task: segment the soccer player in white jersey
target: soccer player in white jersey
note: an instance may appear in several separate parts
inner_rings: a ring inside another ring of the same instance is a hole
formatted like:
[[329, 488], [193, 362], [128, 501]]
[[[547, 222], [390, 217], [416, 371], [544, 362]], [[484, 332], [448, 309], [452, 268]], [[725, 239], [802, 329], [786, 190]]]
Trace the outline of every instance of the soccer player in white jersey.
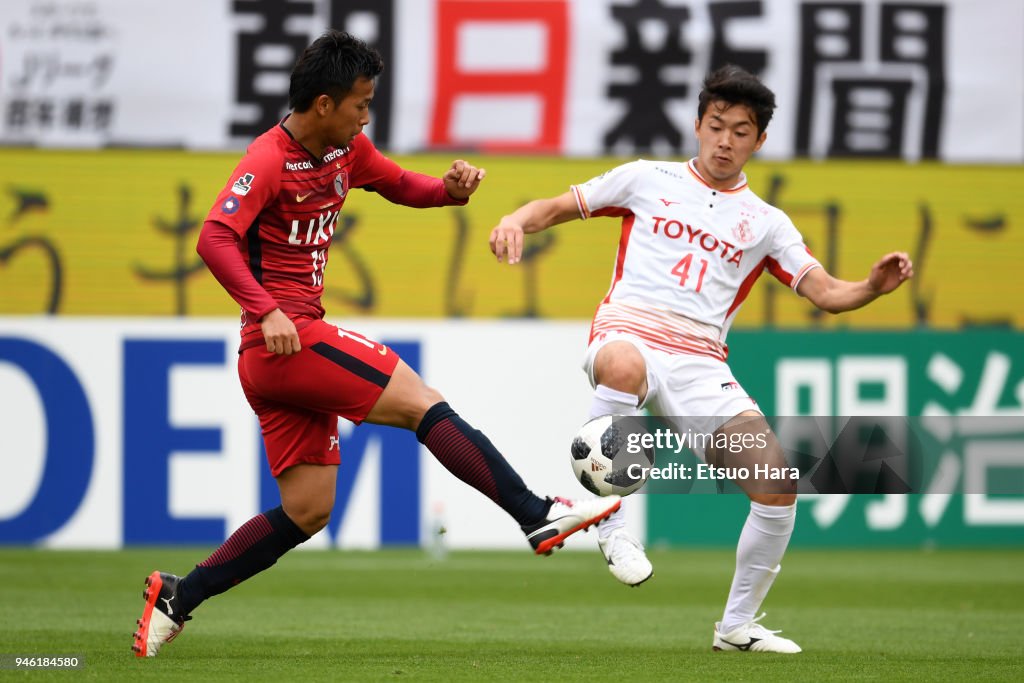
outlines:
[[[524, 236], [573, 219], [607, 216], [621, 217], [621, 232], [611, 284], [594, 317], [584, 367], [594, 389], [590, 415], [636, 415], [642, 408], [660, 416], [718, 416], [693, 430], [730, 436], [768, 434], [767, 448], [751, 448], [736, 456], [711, 450], [700, 454], [714, 464], [752, 465], [785, 466], [785, 457], [756, 404], [736, 381], [726, 363], [726, 335], [745, 297], [764, 269], [822, 310], [837, 313], [862, 307], [913, 276], [911, 260], [903, 251], [881, 256], [864, 280], [848, 281], [832, 277], [811, 254], [788, 216], [752, 193], [742, 168], [763, 143], [775, 105], [774, 93], [748, 72], [729, 64], [708, 75], [700, 94], [695, 128], [699, 155], [685, 163], [639, 160], [619, 166], [556, 197], [531, 201], [502, 219], [490, 234], [490, 247], [500, 262], [517, 263], [522, 255]], [[797, 483], [770, 486], [746, 479], [735, 482], [750, 496], [750, 511], [739, 538], [735, 572], [723, 616], [713, 629], [714, 650], [800, 652], [799, 645], [762, 626], [755, 616], [775, 578], [794, 527]], [[599, 525], [599, 542], [614, 576], [624, 583], [638, 586], [654, 572], [639, 542], [625, 531], [623, 510]]]

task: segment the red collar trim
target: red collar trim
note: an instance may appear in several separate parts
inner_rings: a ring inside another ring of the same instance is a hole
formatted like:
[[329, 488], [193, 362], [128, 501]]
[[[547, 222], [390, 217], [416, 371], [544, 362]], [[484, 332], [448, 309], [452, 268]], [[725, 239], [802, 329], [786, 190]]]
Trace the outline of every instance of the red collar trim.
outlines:
[[688, 162], [687, 167], [696, 180], [707, 187], [723, 193], [737, 193], [747, 188], [748, 184], [745, 173], [741, 172], [736, 186], [727, 190], [719, 190], [711, 186], [698, 171], [695, 164], [696, 158], [693, 158]]

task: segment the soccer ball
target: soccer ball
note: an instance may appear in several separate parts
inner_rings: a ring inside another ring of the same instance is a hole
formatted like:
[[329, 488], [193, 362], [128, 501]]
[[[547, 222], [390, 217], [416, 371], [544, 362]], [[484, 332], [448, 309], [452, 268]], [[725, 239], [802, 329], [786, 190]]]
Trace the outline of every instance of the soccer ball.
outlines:
[[592, 419], [580, 428], [571, 445], [571, 462], [574, 473], [582, 485], [596, 495], [603, 496], [615, 494], [624, 496], [634, 492], [645, 484], [655, 460], [654, 450], [643, 446], [638, 437], [647, 433], [643, 424], [644, 418], [607, 415]]

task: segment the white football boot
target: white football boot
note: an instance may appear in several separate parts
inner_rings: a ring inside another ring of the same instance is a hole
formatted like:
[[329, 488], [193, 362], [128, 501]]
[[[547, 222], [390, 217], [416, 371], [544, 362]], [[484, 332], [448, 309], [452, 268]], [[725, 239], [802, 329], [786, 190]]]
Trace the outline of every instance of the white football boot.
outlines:
[[758, 623], [766, 615], [763, 613], [758, 617], [744, 624], [728, 633], [720, 633], [720, 623], [715, 623], [713, 646], [713, 651], [771, 652], [792, 654], [802, 652], [801, 648], [794, 641], [775, 635], [780, 632], [767, 629]]
[[599, 539], [599, 546], [607, 562], [609, 570], [616, 579], [625, 584], [632, 587], [638, 586], [652, 577], [653, 573], [653, 566], [645, 554], [643, 545], [623, 528], [614, 530], [606, 539]]
[[528, 527], [521, 527], [536, 554], [547, 555], [561, 547], [569, 536], [581, 530], [585, 530], [606, 518], [621, 506], [621, 498], [615, 494], [605, 497], [581, 500], [574, 500], [558, 497], [554, 498], [546, 517], [536, 524]]
[[146, 604], [142, 617], [137, 620], [138, 629], [133, 635], [134, 640], [132, 649], [137, 657], [154, 657], [163, 645], [173, 640], [183, 630], [185, 621], [190, 620], [190, 616], [177, 614], [175, 590], [180, 579], [177, 575], [155, 571], [145, 579], [146, 588], [143, 593]]

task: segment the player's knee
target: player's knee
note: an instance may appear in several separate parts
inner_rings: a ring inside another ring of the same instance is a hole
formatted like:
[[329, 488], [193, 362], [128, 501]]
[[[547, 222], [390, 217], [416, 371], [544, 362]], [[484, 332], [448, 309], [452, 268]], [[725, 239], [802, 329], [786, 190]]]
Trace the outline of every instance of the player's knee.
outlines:
[[416, 396], [405, 404], [399, 427], [413, 430], [417, 429], [424, 416], [431, 407], [445, 401], [443, 395], [435, 389], [422, 383]]
[[443, 395], [435, 389], [424, 384], [420, 384], [414, 392], [407, 394], [406, 399], [399, 404], [395, 410], [393, 415], [387, 423], [400, 428], [415, 430], [418, 426], [429, 409], [433, 406], [445, 401]]
[[311, 502], [286, 511], [289, 517], [304, 533], [311, 536], [326, 527], [330, 519], [333, 504], [333, 500], [328, 504], [324, 502]]
[[400, 362], [383, 393], [365, 419], [372, 424], [381, 424], [406, 429], [416, 429], [426, 412], [433, 406], [445, 400], [439, 391], [429, 386], [411, 369], [404, 362]]
[[646, 365], [642, 355], [632, 344], [624, 343], [612, 343], [602, 349], [595, 360], [595, 377], [598, 383], [617, 390], [636, 394], [640, 394], [646, 380]]
[[306, 534], [311, 536], [318, 532], [327, 526], [331, 514], [329, 510], [325, 511], [318, 510], [307, 513], [303, 518], [302, 522], [297, 524]]
[[423, 403], [425, 404], [425, 410], [445, 400], [443, 395], [437, 390], [424, 384], [422, 388]]

